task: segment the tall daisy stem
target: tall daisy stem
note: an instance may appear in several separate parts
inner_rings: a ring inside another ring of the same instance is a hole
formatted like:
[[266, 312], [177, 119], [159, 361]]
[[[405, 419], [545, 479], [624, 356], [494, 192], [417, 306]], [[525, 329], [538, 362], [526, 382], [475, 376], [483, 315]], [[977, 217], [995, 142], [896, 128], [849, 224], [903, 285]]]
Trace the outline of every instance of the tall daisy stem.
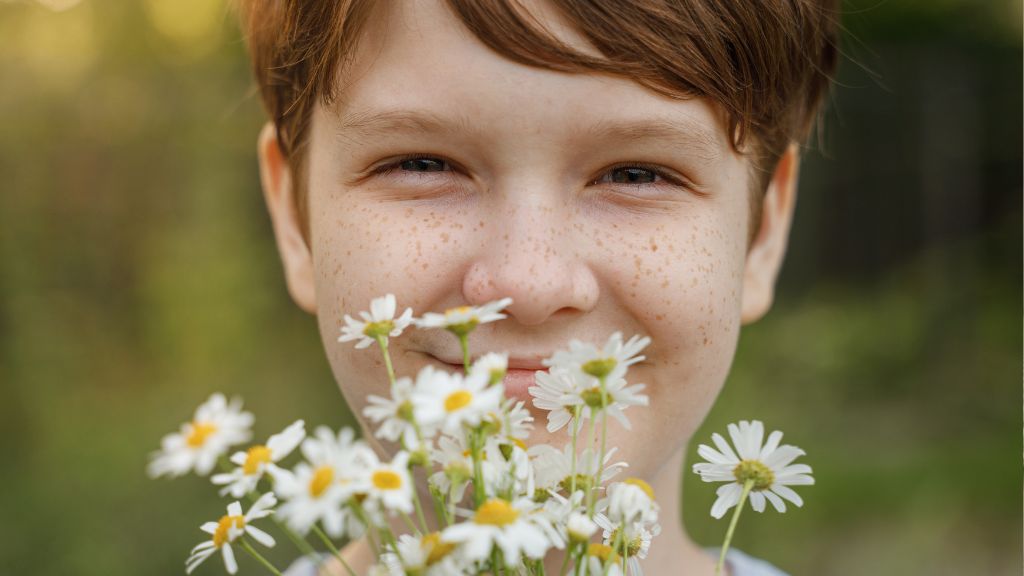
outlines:
[[313, 530], [329, 550], [340, 562], [350, 576], [356, 576], [354, 571], [342, 556], [340, 552], [327, 535], [320, 528], [320, 527], [314, 524], [313, 526]]
[[601, 485], [606, 447], [607, 429], [607, 402], [608, 398], [606, 389], [605, 376], [599, 379], [600, 384], [601, 400], [601, 424], [600, 447], [596, 463], [596, 475], [594, 485], [594, 489], [600, 489]]
[[[596, 427], [597, 422], [592, 409], [591, 414], [589, 436], [587, 445], [591, 455], [593, 455], [594, 445], [595, 445]], [[593, 495], [594, 491], [597, 487], [594, 484], [588, 487], [586, 498], [586, 504], [588, 515], [593, 518], [594, 512], [594, 506]]]
[[388, 341], [387, 336], [383, 335], [376, 336], [376, 340], [382, 352], [389, 380], [392, 385], [396, 382], [396, 379], [391, 360], [388, 347]]
[[469, 350], [468, 343], [468, 334], [458, 334], [461, 350], [463, 355], [464, 369], [467, 374], [469, 373], [471, 367]]
[[729, 547], [739, 518], [748, 496], [754, 484], [754, 479], [747, 479], [744, 484], [742, 493], [738, 502], [727, 531], [718, 562], [716, 566], [715, 575], [718, 576], [722, 573], [727, 552]]
[[277, 576], [282, 576], [282, 573], [272, 564], [257, 551], [253, 548], [245, 538], [241, 538], [240, 541], [242, 548], [266, 568], [273, 574]]
[[570, 488], [570, 498], [575, 492], [576, 488], [577, 440], [579, 429], [579, 421], [581, 410], [580, 406], [573, 406], [573, 416], [571, 422], [572, 429], [571, 440], [571, 457]]

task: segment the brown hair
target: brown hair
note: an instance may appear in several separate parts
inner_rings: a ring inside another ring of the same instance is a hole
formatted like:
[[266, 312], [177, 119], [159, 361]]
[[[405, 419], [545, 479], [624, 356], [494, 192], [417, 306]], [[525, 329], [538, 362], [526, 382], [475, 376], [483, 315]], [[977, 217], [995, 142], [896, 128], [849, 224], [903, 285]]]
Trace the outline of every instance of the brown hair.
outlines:
[[[602, 54], [597, 58], [569, 47], [543, 28], [517, 0], [447, 0], [452, 11], [478, 39], [501, 55], [522, 64], [568, 72], [598, 72], [629, 78], [659, 93], [677, 98], [706, 97], [719, 105], [726, 115], [735, 150], [750, 149], [754, 190], [763, 191], [778, 160], [790, 141], [804, 142], [814, 126], [838, 59], [838, 0], [546, 0]], [[308, 226], [305, 186], [304, 147], [317, 98], [329, 105], [336, 96], [336, 74], [350, 56], [375, 0], [236, 0], [262, 99], [277, 128], [278, 139], [295, 179], [297, 202], [304, 226]], [[759, 214], [759, 195], [752, 194], [753, 213]]]

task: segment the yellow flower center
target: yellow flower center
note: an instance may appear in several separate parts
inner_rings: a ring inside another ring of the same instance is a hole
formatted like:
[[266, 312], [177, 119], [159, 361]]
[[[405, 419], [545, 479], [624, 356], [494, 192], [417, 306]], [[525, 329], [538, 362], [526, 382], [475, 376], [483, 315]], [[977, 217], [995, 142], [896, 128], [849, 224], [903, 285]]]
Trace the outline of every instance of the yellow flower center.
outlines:
[[371, 338], [377, 338], [383, 336], [388, 336], [394, 328], [394, 323], [390, 320], [383, 320], [381, 321], [367, 323], [363, 330], [364, 335]]
[[373, 473], [372, 478], [372, 483], [377, 489], [384, 490], [394, 490], [402, 487], [402, 479], [400, 475], [390, 470], [380, 470]]
[[[642, 549], [643, 541], [641, 536], [637, 535], [629, 540], [625, 540], [620, 543], [619, 546], [618, 552], [626, 557], [631, 557], [637, 555], [640, 551]], [[616, 528], [611, 534], [608, 540], [614, 542], [620, 538], [620, 529]]]
[[315, 498], [320, 497], [323, 493], [327, 489], [334, 479], [334, 471], [332, 467], [328, 465], [317, 467], [309, 484], [309, 493]]
[[421, 542], [421, 548], [427, 551], [426, 565], [431, 566], [449, 554], [455, 548], [455, 544], [441, 540], [441, 535], [437, 532], [432, 532], [425, 535]]
[[247, 475], [252, 475], [258, 473], [260, 464], [271, 463], [271, 453], [270, 449], [262, 445], [251, 446], [247, 451], [246, 458], [243, 467], [243, 472]]
[[648, 483], [641, 479], [633, 477], [631, 477], [624, 480], [625, 484], [633, 485], [638, 487], [645, 492], [650, 499], [653, 500], [655, 499], [653, 489]]
[[611, 546], [604, 544], [596, 543], [592, 543], [588, 545], [587, 555], [599, 558], [603, 563], [607, 563], [610, 559], [613, 562], [617, 562], [618, 558]]
[[[601, 390], [600, 387], [595, 386], [581, 392], [580, 395], [585, 404], [593, 409], [600, 409], [611, 404], [611, 399], [609, 395]], [[602, 404], [602, 397], [604, 401]]]
[[446, 317], [450, 317], [456, 315], [465, 314], [469, 313], [473, 308], [469, 306], [461, 306], [446, 310], [445, 315]]
[[447, 396], [444, 402], [445, 410], [450, 413], [461, 409], [468, 405], [472, 400], [473, 396], [471, 392], [464, 390], [459, 390]]
[[191, 431], [185, 440], [190, 447], [197, 448], [202, 446], [206, 441], [208, 437], [217, 431], [217, 426], [211, 423], [199, 422], [193, 422]]
[[747, 480], [753, 480], [752, 490], [758, 491], [768, 489], [774, 482], [774, 473], [770, 468], [761, 462], [756, 460], [743, 460], [734, 468], [733, 472], [735, 477], [740, 484], [745, 484]]
[[218, 525], [213, 534], [212, 539], [216, 547], [219, 547], [230, 541], [229, 532], [233, 523], [235, 528], [242, 529], [245, 525], [245, 520], [243, 516], [231, 516], [225, 515], [219, 520]]
[[474, 523], [481, 524], [499, 526], [504, 526], [515, 522], [518, 517], [520, 512], [514, 508], [506, 501], [500, 498], [496, 498], [487, 501], [478, 508], [474, 517]]
[[587, 374], [599, 379], [606, 377], [616, 366], [617, 362], [615, 358], [601, 358], [586, 362], [581, 367], [582, 371]]

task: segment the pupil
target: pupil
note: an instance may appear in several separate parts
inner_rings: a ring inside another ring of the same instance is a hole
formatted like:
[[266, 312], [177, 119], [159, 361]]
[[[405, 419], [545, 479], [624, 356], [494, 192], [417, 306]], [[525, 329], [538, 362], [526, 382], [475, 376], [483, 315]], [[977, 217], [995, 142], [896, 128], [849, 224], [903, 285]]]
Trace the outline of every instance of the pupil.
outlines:
[[627, 168], [620, 168], [613, 171], [612, 176], [613, 182], [618, 183], [638, 184], [639, 183], [653, 183], [656, 176], [653, 171], [641, 168], [631, 167]]
[[430, 158], [416, 158], [403, 161], [400, 165], [401, 169], [408, 171], [425, 172], [436, 172], [443, 171], [445, 164], [443, 161]]

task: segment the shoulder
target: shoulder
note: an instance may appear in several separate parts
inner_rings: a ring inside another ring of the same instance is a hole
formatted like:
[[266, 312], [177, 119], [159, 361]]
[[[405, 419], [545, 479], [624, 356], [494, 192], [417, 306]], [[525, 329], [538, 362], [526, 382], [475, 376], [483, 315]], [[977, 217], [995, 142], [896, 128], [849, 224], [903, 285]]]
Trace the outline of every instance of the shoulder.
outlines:
[[[739, 550], [731, 549], [727, 554], [726, 559], [729, 569], [730, 576], [787, 576], [787, 574], [768, 562], [750, 556]], [[720, 549], [714, 549], [713, 551], [716, 557]]]

